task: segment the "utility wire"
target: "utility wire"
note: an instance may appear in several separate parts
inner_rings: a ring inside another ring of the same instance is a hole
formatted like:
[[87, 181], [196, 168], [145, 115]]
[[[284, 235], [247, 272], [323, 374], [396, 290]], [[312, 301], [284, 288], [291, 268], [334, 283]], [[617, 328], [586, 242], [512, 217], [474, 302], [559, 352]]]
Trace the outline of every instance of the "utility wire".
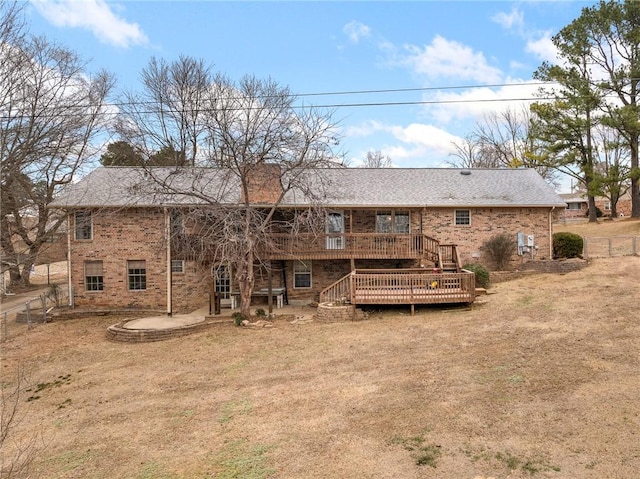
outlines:
[[[309, 105], [299, 104], [289, 106], [294, 109], [329, 108], [333, 109], [344, 108], [357, 108], [451, 104], [489, 103], [512, 102], [541, 101], [552, 100], [554, 97], [518, 97], [520, 98], [462, 99], [446, 99], [399, 101], [364, 102], [342, 103], [330, 103]], [[451, 90], [490, 88], [500, 88], [530, 86], [541, 86], [555, 84], [547, 82], [529, 82], [525, 83], [502, 83], [483, 85], [469, 85], [390, 89], [323, 92], [296, 94], [279, 94], [259, 96], [255, 99], [263, 99], [283, 96], [292, 98], [349, 95], [383, 94]], [[144, 106], [158, 106], [158, 109], [139, 110], [131, 113], [142, 115], [157, 113], [162, 106], [165, 114], [177, 113], [179, 109], [172, 109], [170, 105], [164, 105], [157, 101], [106, 102], [102, 107], [109, 108]], [[267, 107], [263, 105], [245, 107], [241, 106], [226, 108], [231, 111], [248, 110], [259, 110]], [[27, 115], [0, 115], [0, 121], [14, 120], [30, 117]], [[90, 109], [98, 105], [80, 104], [63, 106], [67, 108]], [[54, 113], [49, 117], [57, 117], [61, 118], [75, 116], [71, 113]], [[101, 113], [105, 115], [115, 117], [125, 114], [119, 111]], [[198, 108], [198, 112], [216, 111], [216, 107]], [[243, 100], [242, 96], [224, 98], [224, 101]]]

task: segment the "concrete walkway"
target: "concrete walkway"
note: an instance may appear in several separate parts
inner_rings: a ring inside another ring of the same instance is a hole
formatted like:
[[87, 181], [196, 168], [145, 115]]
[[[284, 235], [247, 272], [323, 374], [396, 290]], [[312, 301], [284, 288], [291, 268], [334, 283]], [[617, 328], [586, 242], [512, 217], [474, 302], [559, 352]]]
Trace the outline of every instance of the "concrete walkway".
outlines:
[[123, 326], [124, 329], [139, 330], [158, 330], [176, 328], [199, 323], [204, 322], [209, 312], [208, 305], [192, 312], [185, 314], [178, 314], [170, 316], [154, 316], [136, 319], [126, 322]]

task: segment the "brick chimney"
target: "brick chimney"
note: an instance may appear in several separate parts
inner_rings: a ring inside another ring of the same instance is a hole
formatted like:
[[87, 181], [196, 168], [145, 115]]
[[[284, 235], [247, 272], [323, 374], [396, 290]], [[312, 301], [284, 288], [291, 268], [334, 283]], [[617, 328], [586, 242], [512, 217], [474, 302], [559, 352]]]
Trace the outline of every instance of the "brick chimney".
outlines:
[[[276, 164], [261, 163], [251, 166], [248, 170], [246, 175], [247, 187], [250, 204], [272, 204], [279, 200], [282, 190], [282, 185], [280, 180], [281, 170], [280, 165]], [[243, 202], [246, 200], [243, 190]]]

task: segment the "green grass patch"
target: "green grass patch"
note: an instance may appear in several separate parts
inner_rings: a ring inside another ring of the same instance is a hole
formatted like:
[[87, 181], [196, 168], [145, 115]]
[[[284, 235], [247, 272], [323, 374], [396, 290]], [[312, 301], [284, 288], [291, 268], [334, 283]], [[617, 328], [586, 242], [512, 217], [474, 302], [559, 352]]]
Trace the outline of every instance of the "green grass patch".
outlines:
[[224, 424], [229, 422], [235, 417], [239, 415], [246, 415], [252, 412], [253, 408], [252, 402], [246, 399], [239, 401], [226, 403], [222, 408], [221, 414], [218, 419], [219, 424]]
[[215, 469], [214, 477], [217, 479], [266, 479], [272, 476], [276, 472], [273, 468], [269, 466], [268, 456], [269, 448], [263, 445], [254, 445], [250, 444], [245, 440], [236, 440], [226, 442], [226, 447], [213, 457], [212, 462]]
[[181, 479], [177, 474], [166, 472], [163, 466], [154, 462], [144, 464], [141, 470], [135, 477], [135, 479]]
[[409, 452], [416, 465], [421, 466], [427, 465], [436, 468], [437, 466], [437, 461], [442, 452], [440, 445], [426, 443], [426, 438], [422, 436], [407, 437], [407, 438], [396, 436], [389, 442], [394, 445], [399, 445]]

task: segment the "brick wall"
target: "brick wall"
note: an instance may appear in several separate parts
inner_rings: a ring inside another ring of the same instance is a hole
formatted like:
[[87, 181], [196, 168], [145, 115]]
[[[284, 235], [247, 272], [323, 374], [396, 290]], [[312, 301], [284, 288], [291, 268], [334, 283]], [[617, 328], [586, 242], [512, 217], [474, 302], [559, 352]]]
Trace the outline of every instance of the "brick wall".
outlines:
[[[71, 249], [72, 253], [72, 283], [75, 294], [75, 304], [80, 307], [110, 307], [145, 308], [166, 311], [167, 305], [166, 245], [164, 231], [164, 216], [161, 210], [132, 208], [113, 211], [94, 211], [92, 215], [93, 240], [78, 240], [72, 235]], [[194, 261], [185, 261], [184, 273], [174, 273], [172, 277], [173, 293], [172, 292], [173, 312], [179, 313], [192, 311], [208, 304], [208, 297], [211, 281], [208, 269], [200, 267]], [[86, 291], [84, 276], [84, 262], [100, 259], [103, 263], [104, 291]], [[133, 291], [128, 289], [127, 260], [144, 260], [146, 264], [146, 289]]]
[[[498, 234], [505, 233], [513, 236], [515, 241], [518, 232], [522, 232], [528, 235], [534, 235], [537, 248], [535, 259], [549, 259], [551, 255], [549, 240], [549, 208], [470, 208], [470, 225], [464, 225], [458, 226], [454, 224], [454, 208], [431, 208], [425, 210], [422, 217], [423, 231], [426, 235], [432, 236], [444, 244], [457, 244], [463, 263], [472, 262], [486, 262], [480, 249], [481, 245], [490, 238]], [[514, 261], [519, 263], [519, 259], [514, 257]]]
[[[163, 212], [158, 209], [131, 208], [108, 212], [95, 211], [93, 215], [93, 240], [72, 240], [72, 283], [75, 293], [75, 304], [82, 307], [115, 307], [166, 310], [167, 293], [166, 258]], [[454, 226], [454, 208], [425, 208], [411, 212], [412, 232], [418, 232], [422, 223], [422, 232], [444, 243], [458, 244], [463, 262], [483, 261], [480, 245], [499, 232], [515, 236], [519, 232], [535, 236], [538, 248], [535, 260], [550, 259], [549, 230], [549, 208], [505, 208], [471, 209], [471, 224], [467, 226]], [[274, 262], [273, 287], [286, 287], [289, 299], [318, 300], [320, 291], [349, 273], [351, 266], [350, 260], [318, 261], [312, 261], [312, 288], [294, 288], [293, 261]], [[173, 311], [177, 313], [191, 311], [208, 304], [208, 297], [212, 283], [209, 267], [186, 260], [184, 273], [174, 273], [172, 278], [173, 292]], [[84, 280], [84, 263], [87, 259], [103, 261], [104, 291], [86, 291]], [[146, 260], [147, 290], [133, 291], [128, 290], [127, 260]], [[346, 226], [352, 223], [354, 232], [375, 232], [375, 209], [365, 211], [354, 211]], [[419, 266], [416, 261], [392, 261], [356, 260], [356, 268], [407, 268]], [[266, 288], [268, 284], [267, 273], [260, 269], [256, 275], [256, 289]], [[520, 264], [522, 258], [514, 257], [514, 264]]]

